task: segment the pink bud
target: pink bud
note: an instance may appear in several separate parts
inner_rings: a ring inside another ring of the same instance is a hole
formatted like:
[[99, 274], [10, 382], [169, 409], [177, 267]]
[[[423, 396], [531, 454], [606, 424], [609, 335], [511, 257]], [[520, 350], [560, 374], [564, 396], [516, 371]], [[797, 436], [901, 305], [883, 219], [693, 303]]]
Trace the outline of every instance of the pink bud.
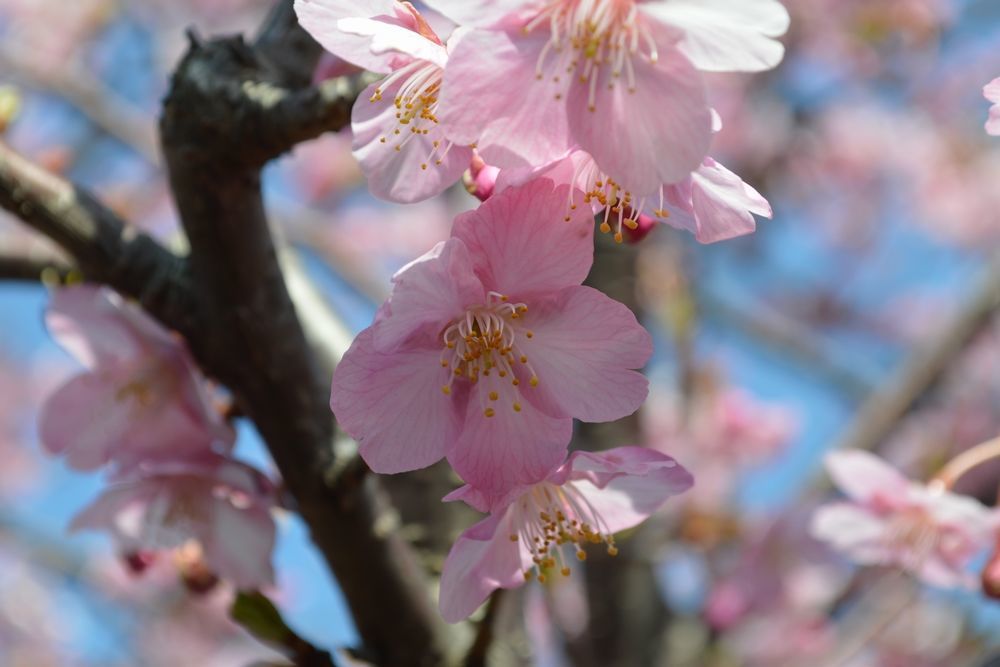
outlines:
[[142, 575], [156, 560], [156, 555], [154, 552], [142, 551], [136, 551], [125, 553], [120, 556], [123, 564], [131, 575], [138, 576]]
[[983, 593], [989, 597], [995, 599], [1000, 599], [1000, 536], [998, 536], [994, 550], [987, 564], [984, 568], [981, 574], [981, 582]]
[[[637, 225], [634, 229], [627, 225], [623, 229], [626, 240], [630, 243], [635, 244], [640, 242], [650, 234], [657, 224], [656, 220], [645, 214], [641, 214], [633, 219]], [[630, 210], [630, 214], [635, 215]]]
[[493, 194], [499, 172], [498, 168], [487, 164], [475, 153], [469, 168], [463, 176], [463, 183], [467, 191], [483, 202]]

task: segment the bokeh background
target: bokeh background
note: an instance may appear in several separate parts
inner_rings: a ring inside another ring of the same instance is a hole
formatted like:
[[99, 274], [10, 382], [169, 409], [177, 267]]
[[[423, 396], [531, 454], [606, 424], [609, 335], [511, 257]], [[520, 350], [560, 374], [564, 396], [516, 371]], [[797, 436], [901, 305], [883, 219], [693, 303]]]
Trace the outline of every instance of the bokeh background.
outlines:
[[[854, 568], [807, 537], [809, 510], [830, 494], [821, 466], [823, 451], [839, 445], [873, 448], [915, 478], [925, 478], [950, 456], [1000, 431], [1000, 324], [992, 313], [1000, 290], [1000, 139], [985, 136], [982, 85], [1000, 75], [1000, 3], [995, 0], [785, 0], [793, 16], [785, 60], [773, 73], [712, 77], [713, 102], [726, 122], [712, 153], [769, 198], [776, 214], [752, 235], [706, 247], [669, 228], [657, 229], [638, 245], [603, 249], [636, 264], [627, 280], [657, 341], [652, 394], [641, 415], [643, 441], [675, 456], [696, 475], [697, 488], [666, 511], [641, 547], [655, 565], [659, 594], [671, 612], [671, 665], [985, 666], [1000, 646], [1000, 606], [979, 595], [930, 590], [888, 573]], [[75, 370], [74, 362], [50, 341], [41, 322], [48, 292], [40, 283], [0, 282], [0, 665], [243, 665], [277, 658], [225, 618], [232, 591], [223, 586], [198, 596], [183, 588], [168, 558], [137, 577], [124, 568], [105, 535], [65, 534], [66, 523], [101, 487], [101, 477], [73, 472], [43, 453], [37, 441], [36, 414], [46, 395]], [[186, 27], [205, 35], [254, 30], [271, 0], [0, 0], [0, 116], [10, 119], [3, 139], [34, 160], [88, 187], [133, 223], [177, 247], [183, 247], [156, 145], [156, 118], [169, 73], [184, 50]], [[368, 324], [394, 270], [446, 236], [452, 217], [477, 203], [458, 186], [437, 199], [404, 207], [372, 200], [350, 152], [350, 136], [329, 136], [301, 146], [265, 172], [266, 198], [280, 234], [295, 246], [338, 317], [354, 332]], [[270, 592], [295, 630], [325, 649], [350, 645], [356, 637], [348, 611], [295, 515], [279, 517], [278, 587]], [[537, 585], [516, 599], [529, 621], [520, 651], [542, 665], [566, 664], [561, 642], [583, 626], [587, 611], [576, 582], [543, 591]], [[0, 212], [0, 252], [50, 252], [46, 243]], [[965, 479], [959, 489], [994, 503], [999, 466]], [[269, 469], [268, 458], [252, 428], [243, 426], [237, 454]]]

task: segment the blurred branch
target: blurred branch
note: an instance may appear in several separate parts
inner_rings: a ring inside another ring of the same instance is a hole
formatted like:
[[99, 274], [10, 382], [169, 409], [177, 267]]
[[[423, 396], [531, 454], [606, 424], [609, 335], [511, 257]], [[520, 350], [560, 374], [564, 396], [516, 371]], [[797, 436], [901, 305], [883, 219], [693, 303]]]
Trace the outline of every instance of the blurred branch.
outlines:
[[0, 253], [0, 281], [11, 281], [36, 282], [47, 280], [50, 276], [60, 282], [64, 282], [74, 268], [62, 258], [52, 256], [40, 255], [21, 255], [13, 253]]
[[748, 335], [772, 348], [780, 354], [793, 356], [812, 371], [821, 374], [851, 396], [866, 396], [872, 391], [872, 382], [863, 374], [858, 372], [849, 363], [839, 363], [833, 359], [815, 332], [793, 319], [760, 303], [756, 303], [749, 307], [734, 305], [707, 290], [702, 289], [697, 292], [697, 304], [707, 315], [721, 319], [733, 325]]
[[0, 206], [57, 243], [74, 259], [78, 267], [90, 280], [106, 284], [134, 298], [169, 327], [187, 335], [194, 332], [188, 271], [185, 260], [172, 254], [149, 236], [130, 226], [88, 193], [65, 180], [38, 167], [0, 141]]
[[968, 297], [936, 333], [923, 344], [918, 346], [910, 356], [882, 387], [871, 394], [858, 412], [854, 421], [836, 444], [836, 448], [872, 450], [888, 437], [901, 419], [912, 409], [919, 399], [935, 387], [945, 375], [951, 364], [962, 352], [976, 335], [988, 325], [1000, 304], [1000, 254], [995, 254], [990, 260], [978, 286], [969, 293]]
[[53, 92], [71, 103], [97, 127], [135, 150], [151, 164], [159, 163], [159, 154], [154, 126], [149, 117], [107, 88], [102, 81], [74, 60], [58, 68], [45, 66], [34, 58], [13, 53], [9, 46], [0, 42], [0, 71], [10, 74], [25, 85]]

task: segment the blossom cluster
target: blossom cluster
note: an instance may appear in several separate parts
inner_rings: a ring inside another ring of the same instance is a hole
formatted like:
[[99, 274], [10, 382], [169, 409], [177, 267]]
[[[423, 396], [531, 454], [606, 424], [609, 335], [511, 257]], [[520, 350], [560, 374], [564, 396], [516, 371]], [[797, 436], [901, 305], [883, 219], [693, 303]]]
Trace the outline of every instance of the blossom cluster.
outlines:
[[84, 372], [68, 380], [48, 398], [41, 411], [39, 429], [42, 445], [51, 453], [63, 456], [68, 466], [84, 472], [104, 468], [110, 471], [108, 488], [72, 520], [71, 528], [105, 530], [113, 536], [127, 564], [142, 570], [159, 553], [171, 551], [182, 574], [218, 576], [245, 590], [274, 582], [270, 558], [276, 533], [271, 511], [276, 501], [274, 486], [264, 474], [231, 456], [236, 434], [214, 403], [209, 384], [199, 371], [183, 341], [109, 289], [83, 285], [59, 288], [53, 295], [45, 320], [51, 336], [86, 368]]
[[608, 554], [618, 553], [613, 533], [636, 525], [694, 482], [689, 472], [658, 449], [624, 446], [598, 453], [568, 452], [574, 421], [607, 422], [633, 414], [646, 399], [649, 384], [639, 371], [652, 354], [652, 339], [627, 307], [583, 283], [593, 263], [595, 225], [618, 241], [639, 239], [660, 221], [691, 232], [699, 242], [714, 242], [754, 231], [754, 215], [770, 217], [770, 206], [759, 193], [707, 154], [722, 121], [707, 101], [704, 72], [765, 70], [780, 62], [789, 15], [777, 1], [606, 0], [426, 2], [434, 12], [425, 16], [409, 3], [396, 1], [298, 0], [295, 7], [302, 26], [335, 57], [385, 77], [366, 88], [352, 112], [353, 149], [374, 196], [404, 204], [432, 197], [461, 179], [482, 205], [455, 218], [449, 238], [395, 273], [391, 295], [341, 360], [332, 378], [331, 409], [373, 471], [390, 475], [425, 467], [445, 458], [466, 484], [444, 500], [460, 500], [490, 515], [461, 534], [444, 564], [439, 600], [443, 618], [454, 623], [472, 613], [492, 591], [571, 572], [570, 562], [586, 559], [587, 544], [603, 544]]

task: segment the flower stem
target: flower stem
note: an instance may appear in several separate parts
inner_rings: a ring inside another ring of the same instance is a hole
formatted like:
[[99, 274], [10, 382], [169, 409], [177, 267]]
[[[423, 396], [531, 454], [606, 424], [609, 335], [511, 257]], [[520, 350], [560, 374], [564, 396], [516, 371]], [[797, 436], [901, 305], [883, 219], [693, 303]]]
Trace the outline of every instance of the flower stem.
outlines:
[[995, 459], [1000, 459], [1000, 436], [979, 444], [961, 453], [946, 463], [930, 482], [930, 486], [937, 486], [949, 491], [959, 479], [972, 469], [982, 464]]

